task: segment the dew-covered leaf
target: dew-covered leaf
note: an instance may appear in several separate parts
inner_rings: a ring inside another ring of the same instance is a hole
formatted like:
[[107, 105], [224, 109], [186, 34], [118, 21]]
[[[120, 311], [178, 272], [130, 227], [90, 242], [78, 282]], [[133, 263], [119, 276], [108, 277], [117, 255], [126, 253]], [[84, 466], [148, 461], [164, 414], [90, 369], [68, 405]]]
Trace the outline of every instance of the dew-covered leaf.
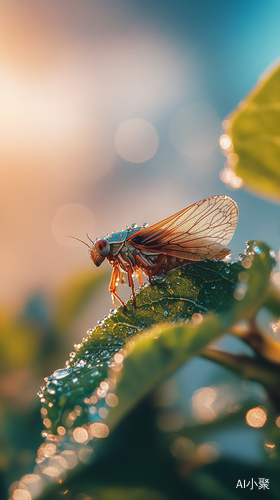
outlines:
[[227, 164], [226, 169], [222, 174], [222, 179], [238, 187], [238, 179], [235, 185], [236, 179], [230, 171], [233, 170], [234, 174], [243, 181], [244, 187], [262, 196], [274, 199], [279, 202], [280, 198], [280, 113], [280, 65], [272, 71], [262, 77], [253, 90], [240, 104], [236, 110], [225, 120], [226, 128], [226, 134], [231, 138], [233, 149], [229, 146], [228, 140], [220, 143], [225, 146], [224, 151], [227, 156]]
[[[132, 299], [127, 302], [127, 312], [121, 307], [107, 318], [103, 319], [98, 326], [91, 330], [68, 365], [57, 371], [48, 379], [46, 387], [42, 389], [43, 404], [47, 411], [47, 423], [54, 432], [57, 426], [66, 426], [78, 425], [91, 420], [90, 406], [85, 401], [108, 375], [108, 371], [114, 361], [115, 354], [129, 342], [137, 342], [137, 348], [132, 351], [125, 363], [134, 365], [134, 375], [127, 377], [138, 386], [134, 389], [136, 398], [148, 391], [153, 379], [153, 384], [175, 369], [187, 359], [240, 318], [253, 315], [262, 304], [273, 262], [268, 249], [263, 243], [256, 242], [250, 244], [248, 253], [239, 261], [230, 264], [223, 262], [205, 261], [192, 264], [171, 271], [167, 275], [156, 280], [151, 286], [145, 287], [137, 294], [137, 310], [133, 308]], [[69, 421], [69, 415], [77, 405], [81, 408], [79, 416], [72, 413]], [[210, 312], [215, 313], [210, 317], [202, 320], [204, 314]], [[183, 324], [191, 318], [194, 318], [191, 326]], [[145, 362], [137, 362], [139, 356], [145, 356]], [[158, 330], [148, 330], [156, 324]], [[159, 338], [157, 342], [153, 341], [156, 334]], [[150, 359], [155, 354], [157, 361]], [[142, 378], [139, 376], [145, 366]], [[143, 331], [147, 332], [142, 336]]]
[[218, 312], [229, 308], [234, 299], [233, 295], [238, 279], [238, 274], [244, 270], [240, 261], [230, 264], [223, 262], [215, 262], [209, 260], [188, 265], [173, 270], [166, 275], [155, 280], [151, 286], [144, 287], [136, 296], [137, 310], [134, 309], [132, 300], [127, 301], [127, 312], [121, 307], [100, 321], [96, 327], [88, 331], [88, 335], [82, 343], [78, 345], [78, 350], [68, 366], [55, 372], [44, 391], [44, 396], [46, 408], [49, 402], [53, 403], [52, 407], [48, 409], [48, 415], [51, 420], [54, 430], [56, 425], [65, 425], [65, 416], [77, 404], [84, 406], [84, 400], [107, 376], [108, 370], [116, 353], [129, 341], [137, 339], [141, 333], [155, 325], [167, 323], [168, 324], [189, 320], [196, 312], [198, 320], [201, 315], [211, 311]]
[[[47, 488], [51, 492], [56, 489], [55, 481], [65, 480], [67, 475], [63, 460], [70, 460], [75, 474], [86, 464], [90, 462], [93, 451], [98, 455], [104, 448], [105, 438], [148, 393], [153, 390], [160, 381], [191, 357], [199, 353], [204, 346], [226, 331], [234, 323], [252, 316], [262, 304], [265, 298], [274, 261], [267, 246], [261, 242], [251, 242], [246, 253], [239, 261], [229, 264], [222, 262], [205, 261], [173, 270], [163, 278], [156, 280], [154, 284], [141, 290], [137, 297], [138, 310], [133, 309], [131, 299], [127, 304], [127, 312], [120, 308], [89, 333], [88, 338], [80, 347], [71, 363], [54, 373], [48, 380], [40, 395], [43, 403], [42, 412], [46, 429], [47, 443], [53, 444], [54, 455], [49, 458], [49, 450], [43, 448], [39, 454], [43, 459], [36, 469], [36, 474], [43, 479], [43, 489]], [[58, 427], [58, 438], [53, 435]]]

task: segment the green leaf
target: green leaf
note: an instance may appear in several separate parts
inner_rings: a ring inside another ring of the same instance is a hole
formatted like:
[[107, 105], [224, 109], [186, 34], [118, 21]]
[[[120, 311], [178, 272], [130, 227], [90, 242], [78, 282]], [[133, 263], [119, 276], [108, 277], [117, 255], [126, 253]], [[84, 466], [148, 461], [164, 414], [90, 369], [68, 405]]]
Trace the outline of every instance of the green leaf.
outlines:
[[[146, 358], [145, 364], [150, 366], [144, 378], [139, 377], [139, 372], [129, 377], [138, 386], [133, 389], [135, 395], [146, 393], [151, 384], [151, 380], [162, 378], [182, 364], [189, 356], [194, 354], [237, 320], [255, 314], [264, 299], [273, 262], [268, 249], [262, 242], [252, 242], [243, 260], [230, 264], [223, 262], [206, 261], [189, 264], [171, 271], [165, 276], [158, 278], [151, 286], [145, 287], [137, 294], [137, 310], [134, 309], [132, 300], [128, 301], [126, 313], [122, 306], [113, 314], [101, 321], [95, 329], [89, 331], [89, 335], [80, 346], [69, 366], [55, 372], [49, 379], [46, 387], [41, 395], [51, 423], [51, 428], [54, 432], [57, 426], [65, 426], [69, 413], [78, 404], [82, 409], [82, 415], [78, 415], [77, 425], [92, 419], [85, 401], [107, 376], [115, 355], [129, 341], [135, 342], [139, 338], [137, 351], [133, 351], [126, 362], [133, 365], [132, 369], [143, 371], [139, 365], [138, 356], [142, 357], [142, 341]], [[210, 311], [217, 313], [223, 311], [220, 316], [215, 315], [207, 318], [196, 327], [183, 325], [173, 326], [175, 322], [187, 322], [192, 316], [197, 323], [202, 319], [202, 315]], [[249, 286], [239, 283], [238, 278], [240, 272], [247, 273], [250, 277]], [[233, 295], [235, 289], [242, 297], [246, 287], [248, 290], [245, 296], [246, 300], [236, 300]], [[154, 325], [161, 325], [157, 331], [152, 330], [141, 339], [141, 333]], [[154, 342], [154, 335], [159, 335], [156, 351], [150, 350]], [[148, 361], [155, 351], [158, 360]]]
[[[251, 93], [226, 120], [226, 132], [232, 140], [233, 150], [225, 148], [225, 153], [228, 157], [227, 168], [232, 169], [238, 178], [242, 179], [244, 187], [261, 196], [271, 198], [279, 202], [280, 198], [280, 83], [280, 66], [276, 66], [273, 71], [263, 76]], [[222, 175], [226, 182], [225, 171]]]
[[[209, 311], [218, 311], [228, 308], [233, 300], [233, 292], [236, 286], [239, 272], [243, 269], [241, 262], [230, 264], [223, 262], [206, 261], [192, 264], [173, 270], [165, 276], [157, 279], [151, 286], [145, 287], [136, 295], [137, 309], [134, 309], [132, 300], [128, 300], [126, 313], [121, 306], [112, 314], [100, 321], [100, 325], [89, 331], [89, 335], [80, 346], [74, 358], [70, 362], [70, 366], [56, 372], [49, 380], [48, 386], [44, 391], [45, 406], [48, 410], [48, 415], [54, 427], [65, 424], [66, 414], [78, 404], [84, 407], [84, 398], [91, 394], [108, 375], [108, 369], [112, 362], [115, 354], [129, 341], [137, 339], [143, 330], [147, 330], [154, 325], [172, 322], [185, 321], [195, 313], [202, 314]], [[50, 402], [54, 404], [51, 409], [47, 406]]]
[[62, 332], [67, 333], [68, 329], [72, 326], [72, 324], [90, 298], [97, 294], [100, 286], [105, 280], [109, 279], [109, 274], [106, 272], [97, 272], [94, 270], [90, 271], [87, 269], [70, 276], [60, 289], [56, 304], [56, 308], [54, 314], [54, 325], [58, 332]]
[[[240, 261], [231, 264], [210, 261], [193, 264], [173, 270], [165, 277], [156, 281], [152, 286], [142, 289], [137, 296], [138, 310], [134, 310], [129, 300], [126, 313], [120, 308], [91, 332], [88, 339], [80, 348], [70, 366], [56, 372], [49, 378], [41, 396], [43, 405], [42, 411], [47, 429], [48, 442], [55, 443], [56, 454], [48, 459], [48, 451], [42, 464], [37, 466], [36, 474], [43, 479], [45, 497], [49, 489], [51, 495], [56, 486], [52, 481], [66, 478], [66, 472], [63, 463], [70, 452], [76, 465], [70, 475], [78, 474], [94, 448], [96, 455], [106, 448], [106, 439], [99, 439], [108, 435], [141, 400], [164, 378], [175, 370], [191, 357], [199, 353], [204, 346], [229, 329], [232, 324], [241, 320], [251, 318], [262, 304], [266, 296], [271, 272], [274, 262], [268, 247], [261, 242], [250, 242], [247, 252]], [[66, 435], [55, 438], [51, 431], [55, 431], [58, 425], [67, 429]], [[249, 273], [245, 290], [240, 288], [239, 273], [244, 281], [244, 273]], [[142, 330], [158, 322], [160, 323], [141, 334]], [[79, 432], [86, 436], [85, 441], [79, 437]], [[114, 357], [115, 352], [124, 357], [122, 364], [122, 357]], [[164, 324], [167, 315], [171, 323]], [[214, 312], [201, 315], [212, 308]], [[185, 323], [195, 313], [191, 322]], [[92, 440], [86, 446], [88, 437]], [[60, 452], [63, 460], [59, 459]]]
[[191, 357], [199, 353], [203, 347], [228, 330], [235, 322], [252, 317], [261, 305], [266, 295], [272, 266], [274, 262], [269, 253], [269, 248], [259, 242], [249, 244], [248, 255], [243, 261], [247, 267], [247, 259], [253, 257], [252, 253], [253, 249], [257, 252], [251, 262], [251, 266], [248, 270], [248, 281], [247, 290], [242, 300], [232, 298], [230, 307], [218, 315], [207, 314], [202, 322], [195, 326], [194, 324], [173, 326], [163, 326], [155, 327], [138, 339], [125, 361], [122, 377], [118, 383], [116, 393], [120, 404], [111, 409], [108, 418], [109, 423], [117, 421], [122, 418], [123, 414], [128, 411], [134, 406], [164, 378], [175, 370]]

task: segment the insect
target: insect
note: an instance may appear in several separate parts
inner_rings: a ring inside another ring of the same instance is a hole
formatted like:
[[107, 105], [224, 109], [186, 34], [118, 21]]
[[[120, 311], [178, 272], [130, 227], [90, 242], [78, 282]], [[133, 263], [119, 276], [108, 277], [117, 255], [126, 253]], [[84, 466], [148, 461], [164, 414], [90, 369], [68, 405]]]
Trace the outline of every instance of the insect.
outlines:
[[109, 288], [115, 309], [117, 299], [126, 311], [126, 305], [117, 293], [118, 282], [125, 283], [125, 273], [128, 277], [128, 285], [132, 288], [133, 304], [136, 309], [136, 303], [133, 274], [137, 273], [140, 286], [143, 282], [142, 272], [148, 276], [150, 283], [154, 276], [166, 273], [172, 269], [194, 261], [216, 258], [222, 259], [231, 252], [226, 246], [231, 240], [237, 225], [238, 217], [238, 208], [236, 202], [227, 195], [206, 198], [149, 227], [146, 223], [138, 227], [136, 223], [124, 230], [110, 234], [103, 238], [95, 240], [89, 248], [89, 254], [94, 263], [98, 268], [106, 258], [113, 267]]

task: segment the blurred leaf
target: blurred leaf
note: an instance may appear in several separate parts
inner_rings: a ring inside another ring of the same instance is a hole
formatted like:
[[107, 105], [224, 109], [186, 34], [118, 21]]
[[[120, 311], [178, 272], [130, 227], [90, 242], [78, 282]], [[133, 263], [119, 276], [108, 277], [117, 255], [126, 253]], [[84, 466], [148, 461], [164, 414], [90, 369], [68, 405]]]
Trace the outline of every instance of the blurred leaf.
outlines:
[[74, 275], [73, 275], [65, 282], [61, 288], [55, 305], [54, 320], [54, 325], [58, 331], [66, 333], [89, 299], [98, 293], [100, 285], [106, 280], [109, 280], [109, 273], [95, 270], [89, 271], [88, 269], [84, 271], [80, 271]]
[[96, 488], [92, 487], [90, 490], [91, 495], [101, 500], [163, 500], [167, 500], [168, 497], [161, 493], [154, 491], [142, 488], [135, 488], [127, 487], [119, 488], [121, 487], [103, 488]]
[[9, 371], [15, 369], [19, 370], [34, 364], [41, 341], [34, 326], [28, 321], [23, 321], [20, 319], [15, 317], [12, 311], [4, 310], [0, 310], [0, 371]]
[[[90, 483], [88, 484], [76, 484], [71, 490], [71, 494], [76, 493], [75, 499], [80, 500], [169, 500], [169, 497], [163, 493], [141, 487], [122, 486], [116, 485], [111, 487], [105, 486], [96, 486]], [[61, 499], [61, 492], [56, 495], [58, 496], [53, 496], [52, 500]]]
[[[249, 399], [242, 402], [238, 402], [235, 409], [223, 411], [209, 421], [202, 422], [194, 425], [188, 426], [183, 427], [178, 433], [180, 436], [184, 436], [192, 439], [201, 438], [206, 434], [216, 432], [229, 425], [234, 425], [244, 423], [247, 412], [252, 408], [258, 406], [259, 402], [257, 399]], [[168, 439], [174, 439], [174, 433], [167, 435]]]
[[[269, 500], [279, 500], [279, 489], [280, 485], [279, 478], [279, 471], [273, 467], [272, 461], [269, 465], [257, 464], [252, 464], [235, 460], [234, 459], [222, 458], [215, 463], [207, 466], [202, 470], [197, 471], [190, 482], [191, 484], [204, 500], [238, 500], [241, 498], [247, 499], [258, 498], [262, 496]], [[269, 480], [269, 489], [263, 490], [259, 490], [254, 482], [253, 487], [251, 491], [251, 483], [252, 479], [258, 484], [260, 478], [265, 478]], [[239, 479], [244, 486], [244, 481], [249, 484], [246, 488], [236, 487]]]
[[274, 285], [270, 284], [270, 285], [268, 289], [267, 296], [265, 301], [264, 306], [267, 309], [272, 313], [274, 317], [279, 318], [280, 316], [280, 290]]
[[[231, 137], [234, 151], [228, 150], [228, 166], [233, 169], [236, 175], [242, 179], [245, 187], [259, 195], [274, 199], [279, 202], [280, 198], [280, 84], [280, 65], [262, 77], [254, 89], [232, 114], [227, 118], [226, 133]], [[232, 153], [238, 154], [238, 163]]]

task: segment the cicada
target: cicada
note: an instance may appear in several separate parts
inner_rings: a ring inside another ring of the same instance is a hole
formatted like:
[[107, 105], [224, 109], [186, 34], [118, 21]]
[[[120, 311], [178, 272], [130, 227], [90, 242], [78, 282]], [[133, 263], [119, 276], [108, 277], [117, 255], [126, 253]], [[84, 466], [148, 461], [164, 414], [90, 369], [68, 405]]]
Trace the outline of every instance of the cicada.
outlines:
[[121, 303], [126, 311], [126, 305], [117, 293], [117, 284], [125, 282], [125, 274], [128, 278], [128, 285], [132, 288], [133, 304], [136, 309], [136, 301], [133, 277], [137, 274], [140, 286], [143, 282], [142, 272], [146, 275], [151, 283], [153, 276], [165, 274], [170, 270], [191, 262], [214, 258], [223, 259], [231, 252], [226, 246], [231, 240], [237, 225], [238, 217], [238, 208], [236, 202], [227, 195], [206, 198], [149, 227], [146, 223], [141, 226], [134, 224], [124, 230], [109, 234], [105, 237], [92, 241], [92, 246], [88, 245], [90, 257], [98, 268], [106, 258], [113, 267], [109, 288], [114, 308], [117, 300]]

